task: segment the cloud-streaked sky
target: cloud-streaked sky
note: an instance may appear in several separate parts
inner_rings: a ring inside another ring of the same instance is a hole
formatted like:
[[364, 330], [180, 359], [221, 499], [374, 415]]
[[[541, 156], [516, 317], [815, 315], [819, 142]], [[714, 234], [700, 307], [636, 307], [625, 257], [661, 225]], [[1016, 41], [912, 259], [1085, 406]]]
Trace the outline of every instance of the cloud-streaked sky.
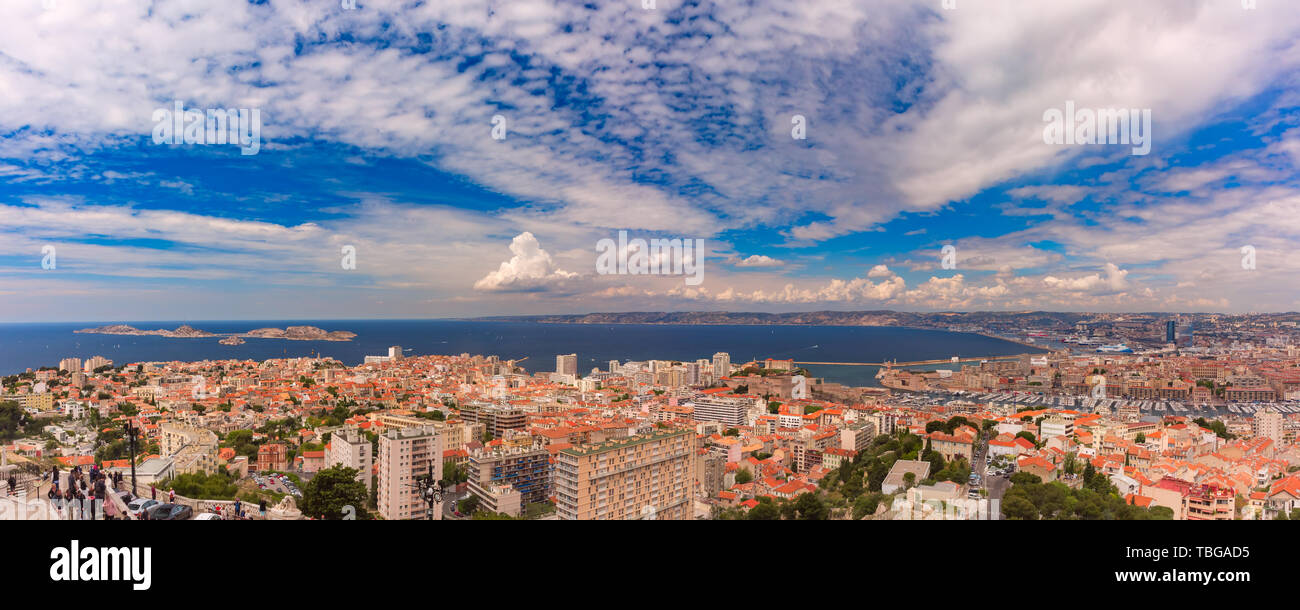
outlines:
[[[658, 1], [647, 11], [640, 0], [362, 0], [350, 11], [337, 0], [11, 0], [0, 3], [0, 321], [417, 317], [636, 310], [1021, 309], [1121, 311], [1288, 311], [1300, 306], [1300, 11], [1284, 0], [1259, 0], [1251, 11], [1239, 0], [960, 0], [948, 11], [941, 0]], [[703, 283], [687, 286], [682, 277], [598, 274], [596, 243], [622, 231], [639, 238], [705, 239]], [[261, 146], [256, 155], [241, 155], [237, 145], [154, 144], [154, 111], [179, 101], [191, 109], [258, 108]], [[1129, 145], [1059, 145], [1044, 142], [1044, 113], [1067, 104], [1084, 109], [1150, 109], [1150, 154], [1134, 156]], [[356, 247], [356, 269], [340, 265], [345, 244]], [[45, 245], [55, 246], [57, 269], [42, 269]], [[1255, 269], [1243, 269], [1243, 245], [1255, 248]], [[941, 263], [945, 244], [956, 247], [951, 269]], [[497, 115], [505, 119], [505, 139], [492, 136]]]

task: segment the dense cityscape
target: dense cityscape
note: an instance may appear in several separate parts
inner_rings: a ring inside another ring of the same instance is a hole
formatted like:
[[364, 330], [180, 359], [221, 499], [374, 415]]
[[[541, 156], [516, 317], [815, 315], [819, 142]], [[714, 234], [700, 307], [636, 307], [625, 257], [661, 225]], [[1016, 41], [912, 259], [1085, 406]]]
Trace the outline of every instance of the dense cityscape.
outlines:
[[770, 358], [736, 363], [724, 351], [694, 360], [610, 361], [589, 371], [579, 370], [579, 354], [556, 354], [554, 371], [527, 373], [518, 362], [491, 355], [409, 355], [398, 345], [353, 367], [327, 357], [116, 363], [101, 356], [65, 359], [4, 378], [0, 408], [6, 519], [543, 519], [749, 520], [1068, 519], [1270, 520], [1300, 518], [1300, 330], [1291, 316], [1088, 315], [1010, 331], [1002, 326], [953, 327], [1047, 348], [1016, 356], [933, 364], [889, 363], [880, 369], [878, 387], [852, 387], [811, 376], [799, 360]]

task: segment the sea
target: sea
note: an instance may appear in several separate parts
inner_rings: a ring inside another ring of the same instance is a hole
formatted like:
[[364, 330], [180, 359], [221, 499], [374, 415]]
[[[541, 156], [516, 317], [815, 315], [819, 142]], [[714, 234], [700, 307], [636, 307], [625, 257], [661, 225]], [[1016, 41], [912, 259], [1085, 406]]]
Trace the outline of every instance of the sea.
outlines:
[[[728, 352], [734, 364], [764, 357], [819, 362], [873, 362], [992, 357], [1044, 351], [1016, 343], [976, 334], [899, 327], [617, 324], [601, 325], [435, 319], [408, 320], [121, 321], [140, 330], [173, 329], [183, 324], [214, 333], [239, 333], [259, 328], [301, 325], [354, 332], [358, 336], [347, 342], [245, 338], [244, 345], [230, 346], [218, 344], [221, 337], [202, 338], [77, 334], [75, 330], [105, 325], [109, 322], [0, 324], [0, 374], [10, 375], [45, 366], [56, 366], [62, 358], [102, 356], [118, 364], [155, 361], [191, 361], [225, 359], [260, 360], [314, 355], [332, 357], [348, 365], [359, 365], [367, 355], [386, 355], [390, 346], [401, 346], [405, 356], [471, 354], [494, 355], [515, 360], [530, 373], [555, 370], [555, 355], [577, 353], [581, 374], [594, 368], [605, 369], [609, 360], [710, 360], [715, 352]], [[852, 386], [877, 386], [877, 366], [804, 365], [813, 376]], [[958, 368], [957, 363], [912, 367], [927, 370]]]

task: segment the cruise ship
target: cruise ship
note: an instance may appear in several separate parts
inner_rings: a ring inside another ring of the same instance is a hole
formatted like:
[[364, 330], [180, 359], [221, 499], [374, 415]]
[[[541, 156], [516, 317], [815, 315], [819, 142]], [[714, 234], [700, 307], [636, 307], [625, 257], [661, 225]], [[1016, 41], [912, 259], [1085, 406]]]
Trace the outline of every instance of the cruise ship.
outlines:
[[1120, 353], [1131, 353], [1134, 351], [1121, 342], [1120, 344], [1103, 345], [1096, 349], [1097, 352]]

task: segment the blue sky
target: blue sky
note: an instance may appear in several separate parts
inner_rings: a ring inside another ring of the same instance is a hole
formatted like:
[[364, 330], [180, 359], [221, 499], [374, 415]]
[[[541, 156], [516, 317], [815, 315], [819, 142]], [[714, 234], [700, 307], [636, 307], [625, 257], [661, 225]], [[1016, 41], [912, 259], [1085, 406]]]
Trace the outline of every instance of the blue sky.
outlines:
[[[1300, 13], [1283, 3], [1261, 0], [1249, 11], [1237, 0], [1064, 0], [1057, 2], [962, 0], [950, 11], [938, 0], [693, 2], [658, 0], [646, 10], [640, 0], [364, 2], [351, 11], [332, 1], [190, 2], [13, 0], [0, 9], [0, 321], [424, 317], [600, 311], [884, 309], [919, 310], [1296, 311], [1300, 236]], [[596, 242], [622, 230], [635, 237], [705, 239], [704, 282], [695, 287], [674, 276], [598, 274]], [[155, 112], [180, 100], [189, 109], [258, 109], [260, 148], [248, 156], [232, 145], [154, 143]], [[1150, 110], [1151, 150], [1143, 156], [1120, 144], [1059, 145], [1044, 141], [1044, 113], [1067, 104], [1084, 110]], [[356, 248], [355, 269], [341, 266], [343, 246]], [[55, 268], [42, 268], [44, 246], [54, 246]], [[956, 248], [951, 269], [940, 263], [944, 245]], [[505, 118], [505, 139], [492, 137], [496, 116]], [[791, 137], [794, 117], [802, 117], [805, 139]], [[1243, 268], [1244, 246], [1254, 248], [1254, 268]]]

